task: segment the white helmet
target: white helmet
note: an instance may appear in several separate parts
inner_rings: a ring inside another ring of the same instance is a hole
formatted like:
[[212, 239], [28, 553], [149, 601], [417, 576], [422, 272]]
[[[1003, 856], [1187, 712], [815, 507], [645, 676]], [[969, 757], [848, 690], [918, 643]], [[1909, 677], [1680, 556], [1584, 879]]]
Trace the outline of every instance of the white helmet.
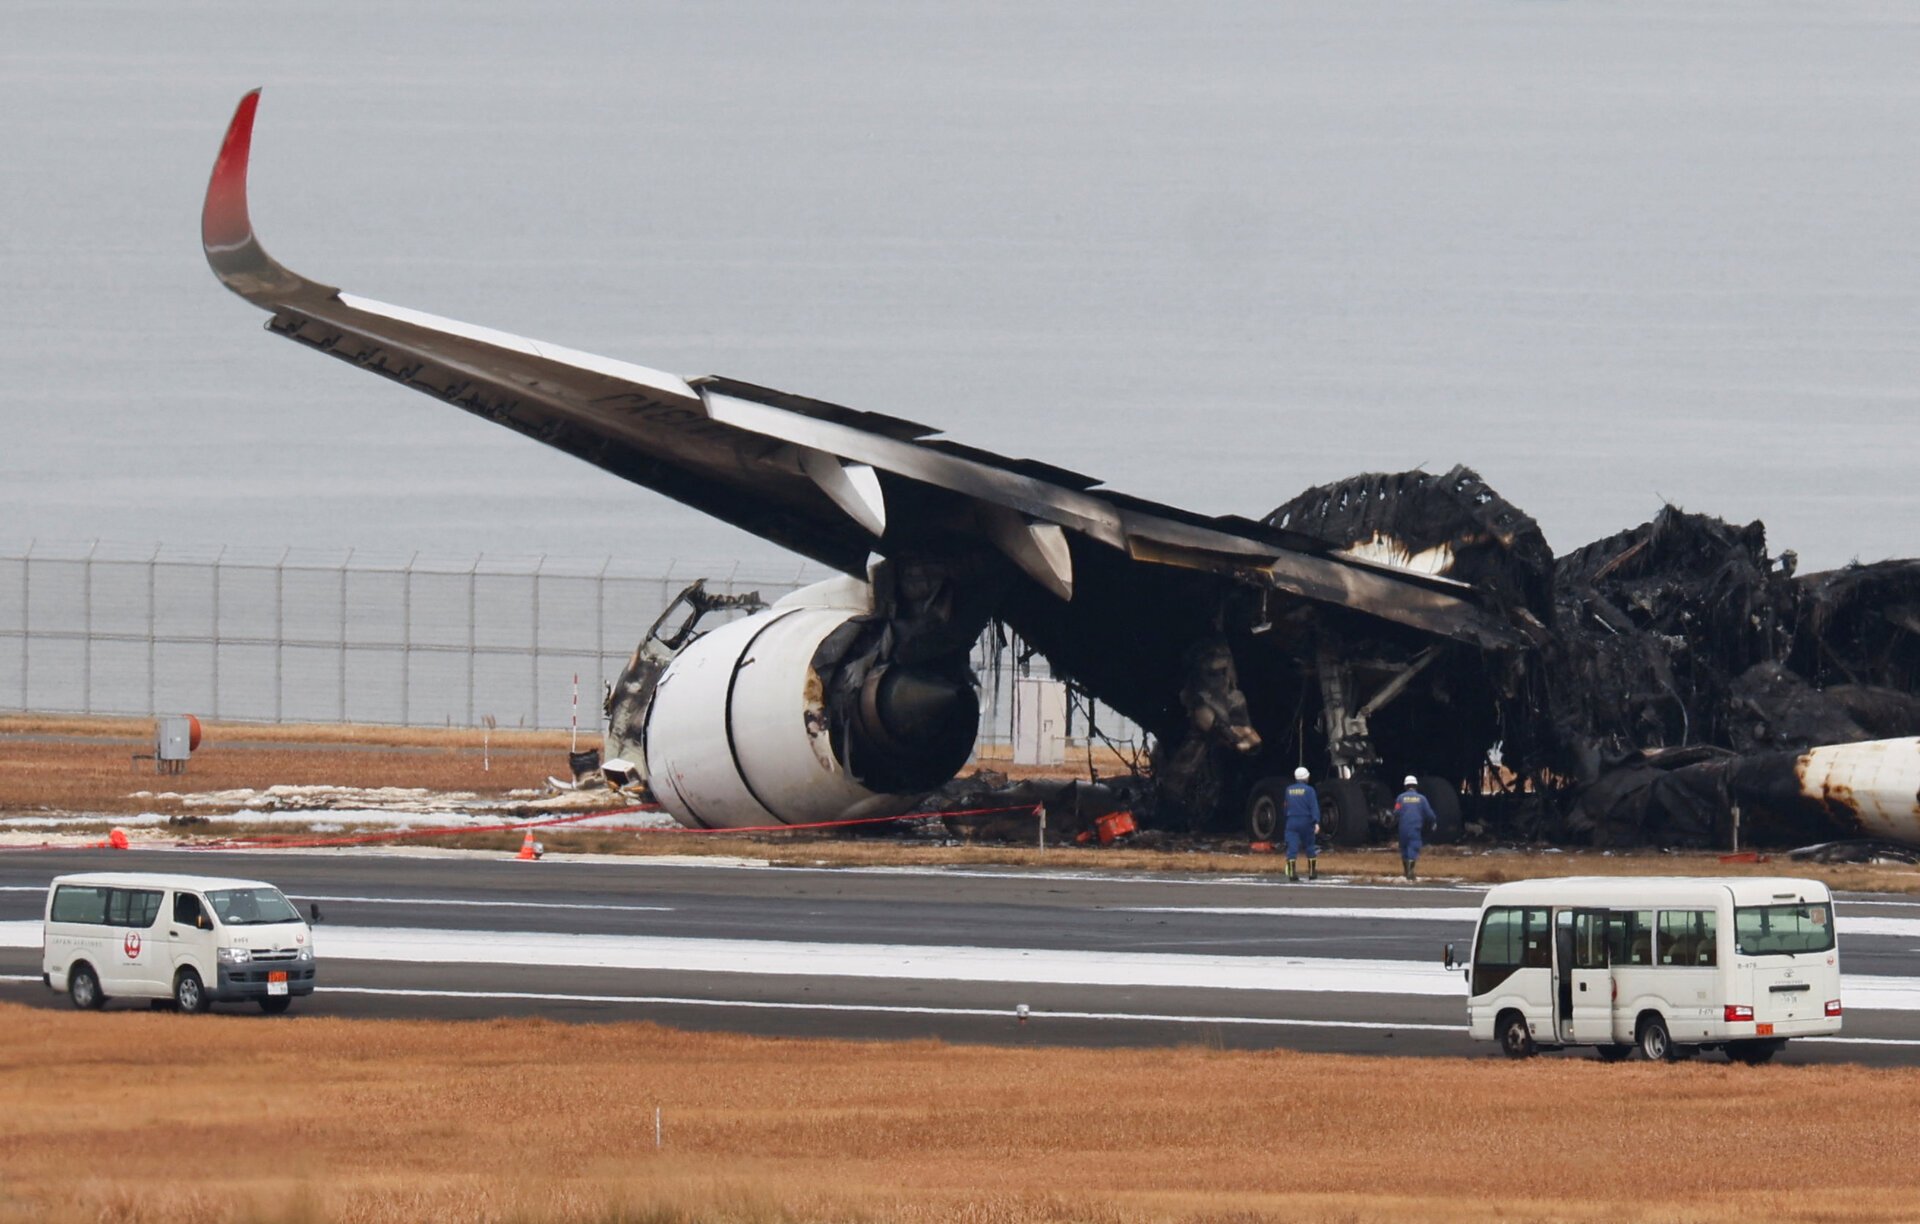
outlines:
[[1412, 788], [1417, 786], [1417, 781], [1416, 777], [1412, 775], [1408, 775], [1403, 780], [1403, 785]]
[[1310, 775], [1307, 767], [1301, 766], [1294, 771], [1294, 777], [1296, 781], [1304, 782], [1308, 780]]

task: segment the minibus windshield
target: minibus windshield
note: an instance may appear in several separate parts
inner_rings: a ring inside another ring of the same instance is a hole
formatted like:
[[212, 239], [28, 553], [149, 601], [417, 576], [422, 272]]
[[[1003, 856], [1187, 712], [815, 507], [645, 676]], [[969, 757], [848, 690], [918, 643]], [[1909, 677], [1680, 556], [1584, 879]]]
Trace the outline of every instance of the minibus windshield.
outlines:
[[222, 923], [232, 925], [256, 925], [299, 921], [299, 914], [277, 889], [270, 887], [211, 890], [205, 895]]
[[1774, 905], [1735, 907], [1735, 925], [1738, 950], [1743, 955], [1776, 955], [1829, 951], [1835, 946], [1834, 928], [1830, 906], [1826, 904], [1787, 903]]

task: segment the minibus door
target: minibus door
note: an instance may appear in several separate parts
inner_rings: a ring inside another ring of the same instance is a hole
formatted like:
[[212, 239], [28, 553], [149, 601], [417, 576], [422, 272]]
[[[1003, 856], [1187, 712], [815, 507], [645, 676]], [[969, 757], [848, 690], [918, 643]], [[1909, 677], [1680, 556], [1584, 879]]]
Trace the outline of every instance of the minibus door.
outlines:
[[1612, 1027], [1613, 993], [1607, 938], [1607, 910], [1583, 909], [1572, 912], [1572, 954], [1569, 968], [1571, 1008], [1571, 1030], [1565, 1038], [1583, 1043], [1607, 1044], [1613, 1042]]

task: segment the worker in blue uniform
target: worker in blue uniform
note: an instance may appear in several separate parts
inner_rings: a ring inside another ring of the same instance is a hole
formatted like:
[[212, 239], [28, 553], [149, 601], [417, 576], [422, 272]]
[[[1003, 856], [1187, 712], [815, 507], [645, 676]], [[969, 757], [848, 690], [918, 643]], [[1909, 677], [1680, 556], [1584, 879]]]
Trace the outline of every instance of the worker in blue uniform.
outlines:
[[1425, 833], [1438, 823], [1432, 806], [1417, 788], [1417, 779], [1410, 774], [1403, 781], [1405, 789], [1396, 799], [1394, 809], [1398, 820], [1399, 840], [1404, 876], [1409, 881], [1413, 880]]
[[1308, 880], [1317, 878], [1317, 837], [1320, 826], [1320, 810], [1316, 791], [1309, 783], [1309, 772], [1304, 766], [1295, 770], [1293, 783], [1287, 787], [1284, 798], [1286, 869], [1287, 878], [1291, 883], [1299, 880], [1295, 858], [1303, 848], [1308, 856]]

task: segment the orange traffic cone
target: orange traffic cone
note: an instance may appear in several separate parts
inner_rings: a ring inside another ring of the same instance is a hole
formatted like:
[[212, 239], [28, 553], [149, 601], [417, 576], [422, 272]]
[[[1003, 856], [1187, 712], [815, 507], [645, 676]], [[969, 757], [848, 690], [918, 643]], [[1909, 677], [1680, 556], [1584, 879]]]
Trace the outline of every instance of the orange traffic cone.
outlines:
[[543, 853], [543, 849], [535, 840], [531, 830], [527, 830], [524, 835], [523, 843], [517, 855], [517, 860], [526, 861], [533, 861], [539, 859]]

